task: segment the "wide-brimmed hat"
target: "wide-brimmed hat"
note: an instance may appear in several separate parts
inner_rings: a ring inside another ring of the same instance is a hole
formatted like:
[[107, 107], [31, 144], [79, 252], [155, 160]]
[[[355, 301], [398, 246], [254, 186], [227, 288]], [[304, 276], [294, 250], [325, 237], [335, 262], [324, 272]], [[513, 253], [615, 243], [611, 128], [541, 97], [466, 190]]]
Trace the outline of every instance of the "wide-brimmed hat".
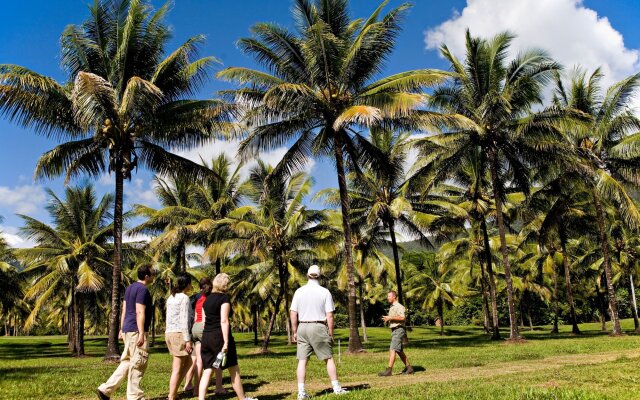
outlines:
[[307, 272], [307, 276], [316, 278], [320, 276], [321, 274], [319, 266], [314, 264], [310, 266]]

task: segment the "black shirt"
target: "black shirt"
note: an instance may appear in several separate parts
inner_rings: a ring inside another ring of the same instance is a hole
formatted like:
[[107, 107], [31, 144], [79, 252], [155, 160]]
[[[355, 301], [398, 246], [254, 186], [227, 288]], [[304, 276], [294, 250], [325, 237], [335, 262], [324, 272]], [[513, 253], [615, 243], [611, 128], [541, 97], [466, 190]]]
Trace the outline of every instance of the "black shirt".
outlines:
[[[230, 298], [228, 294], [222, 293], [216, 293], [214, 292], [209, 295], [205, 301], [203, 306], [203, 310], [205, 314], [205, 324], [203, 332], [209, 332], [221, 329], [221, 308], [223, 304], [228, 303], [230, 304]], [[233, 311], [230, 306], [229, 318], [233, 316]]]

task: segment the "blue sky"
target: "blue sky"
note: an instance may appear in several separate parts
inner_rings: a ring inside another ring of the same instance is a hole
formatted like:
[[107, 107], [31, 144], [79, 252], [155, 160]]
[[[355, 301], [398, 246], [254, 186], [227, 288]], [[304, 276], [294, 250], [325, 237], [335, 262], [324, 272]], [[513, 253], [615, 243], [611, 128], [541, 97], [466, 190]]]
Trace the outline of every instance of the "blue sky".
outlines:
[[[640, 59], [640, 29], [636, 23], [640, 18], [640, 1], [634, 0], [414, 0], [393, 55], [387, 64], [384, 74], [419, 68], [447, 68], [434, 48], [444, 40], [457, 54], [461, 53], [464, 31], [468, 26], [474, 34], [486, 36], [504, 30], [510, 30], [517, 34], [515, 49], [535, 46], [547, 49], [561, 62], [569, 67], [579, 63], [590, 69], [602, 65], [609, 83], [637, 72]], [[218, 57], [225, 66], [255, 66], [251, 59], [241, 54], [234, 44], [237, 39], [249, 35], [249, 29], [254, 23], [266, 21], [287, 25], [291, 23], [290, 0], [176, 0], [167, 20], [175, 32], [168, 52], [193, 35], [205, 34], [208, 39], [200, 54]], [[79, 24], [88, 16], [86, 0], [32, 1], [4, 2], [0, 26], [0, 63], [18, 64], [60, 80], [67, 78], [59, 65], [59, 35], [67, 24]], [[0, 213], [5, 219], [0, 227], [13, 245], [20, 246], [28, 245], [15, 235], [21, 223], [14, 213], [23, 213], [46, 220], [44, 187], [58, 192], [64, 190], [61, 179], [34, 183], [32, 176], [38, 156], [58, 144], [55, 140], [35, 135], [0, 118]], [[152, 174], [141, 169], [127, 186], [126, 202], [155, 204], [151, 186]], [[317, 161], [310, 168], [318, 189], [335, 186], [334, 169], [328, 161]], [[216, 143], [184, 154], [195, 159], [200, 153], [206, 158], [223, 151], [233, 155], [235, 143]], [[353, 17], [366, 17], [378, 4], [378, 0], [351, 0], [350, 5]], [[200, 94], [201, 99], [210, 97], [228, 85], [213, 79]], [[99, 193], [112, 190], [112, 180], [106, 176], [95, 182]], [[265, 155], [266, 160], [275, 162], [285, 149], [279, 149]], [[398, 0], [391, 0], [387, 11], [403, 2]], [[152, 1], [157, 7], [162, 2]]]

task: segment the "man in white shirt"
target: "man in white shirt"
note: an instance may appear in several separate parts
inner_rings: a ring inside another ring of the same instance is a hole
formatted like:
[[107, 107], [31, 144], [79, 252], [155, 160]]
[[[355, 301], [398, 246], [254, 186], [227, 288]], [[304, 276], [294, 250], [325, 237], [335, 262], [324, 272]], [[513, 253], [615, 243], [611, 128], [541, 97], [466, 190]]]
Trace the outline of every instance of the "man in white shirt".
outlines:
[[336, 366], [332, 354], [334, 319], [333, 315], [334, 309], [333, 299], [330, 292], [319, 284], [320, 270], [317, 265], [312, 265], [308, 270], [307, 275], [309, 279], [307, 284], [297, 289], [293, 297], [290, 309], [290, 314], [293, 331], [293, 337], [297, 344], [297, 353], [298, 365], [297, 369], [298, 395], [299, 400], [309, 398], [305, 390], [306, 364], [312, 353], [316, 354], [317, 358], [326, 362], [327, 370], [335, 394], [344, 394], [348, 392], [341, 387], [338, 379]]

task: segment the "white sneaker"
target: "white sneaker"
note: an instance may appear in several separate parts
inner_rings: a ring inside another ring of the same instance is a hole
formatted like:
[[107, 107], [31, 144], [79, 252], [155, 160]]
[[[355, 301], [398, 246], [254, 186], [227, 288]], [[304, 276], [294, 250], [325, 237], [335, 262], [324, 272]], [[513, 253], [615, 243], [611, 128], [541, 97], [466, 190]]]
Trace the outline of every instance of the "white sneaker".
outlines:
[[310, 396], [305, 392], [300, 393], [300, 391], [297, 396], [297, 400], [301, 400], [310, 399]]
[[334, 390], [334, 394], [339, 395], [341, 395], [349, 393], [349, 391], [341, 387], [340, 389]]
[[245, 397], [244, 400], [258, 400], [257, 398], [249, 397]]

